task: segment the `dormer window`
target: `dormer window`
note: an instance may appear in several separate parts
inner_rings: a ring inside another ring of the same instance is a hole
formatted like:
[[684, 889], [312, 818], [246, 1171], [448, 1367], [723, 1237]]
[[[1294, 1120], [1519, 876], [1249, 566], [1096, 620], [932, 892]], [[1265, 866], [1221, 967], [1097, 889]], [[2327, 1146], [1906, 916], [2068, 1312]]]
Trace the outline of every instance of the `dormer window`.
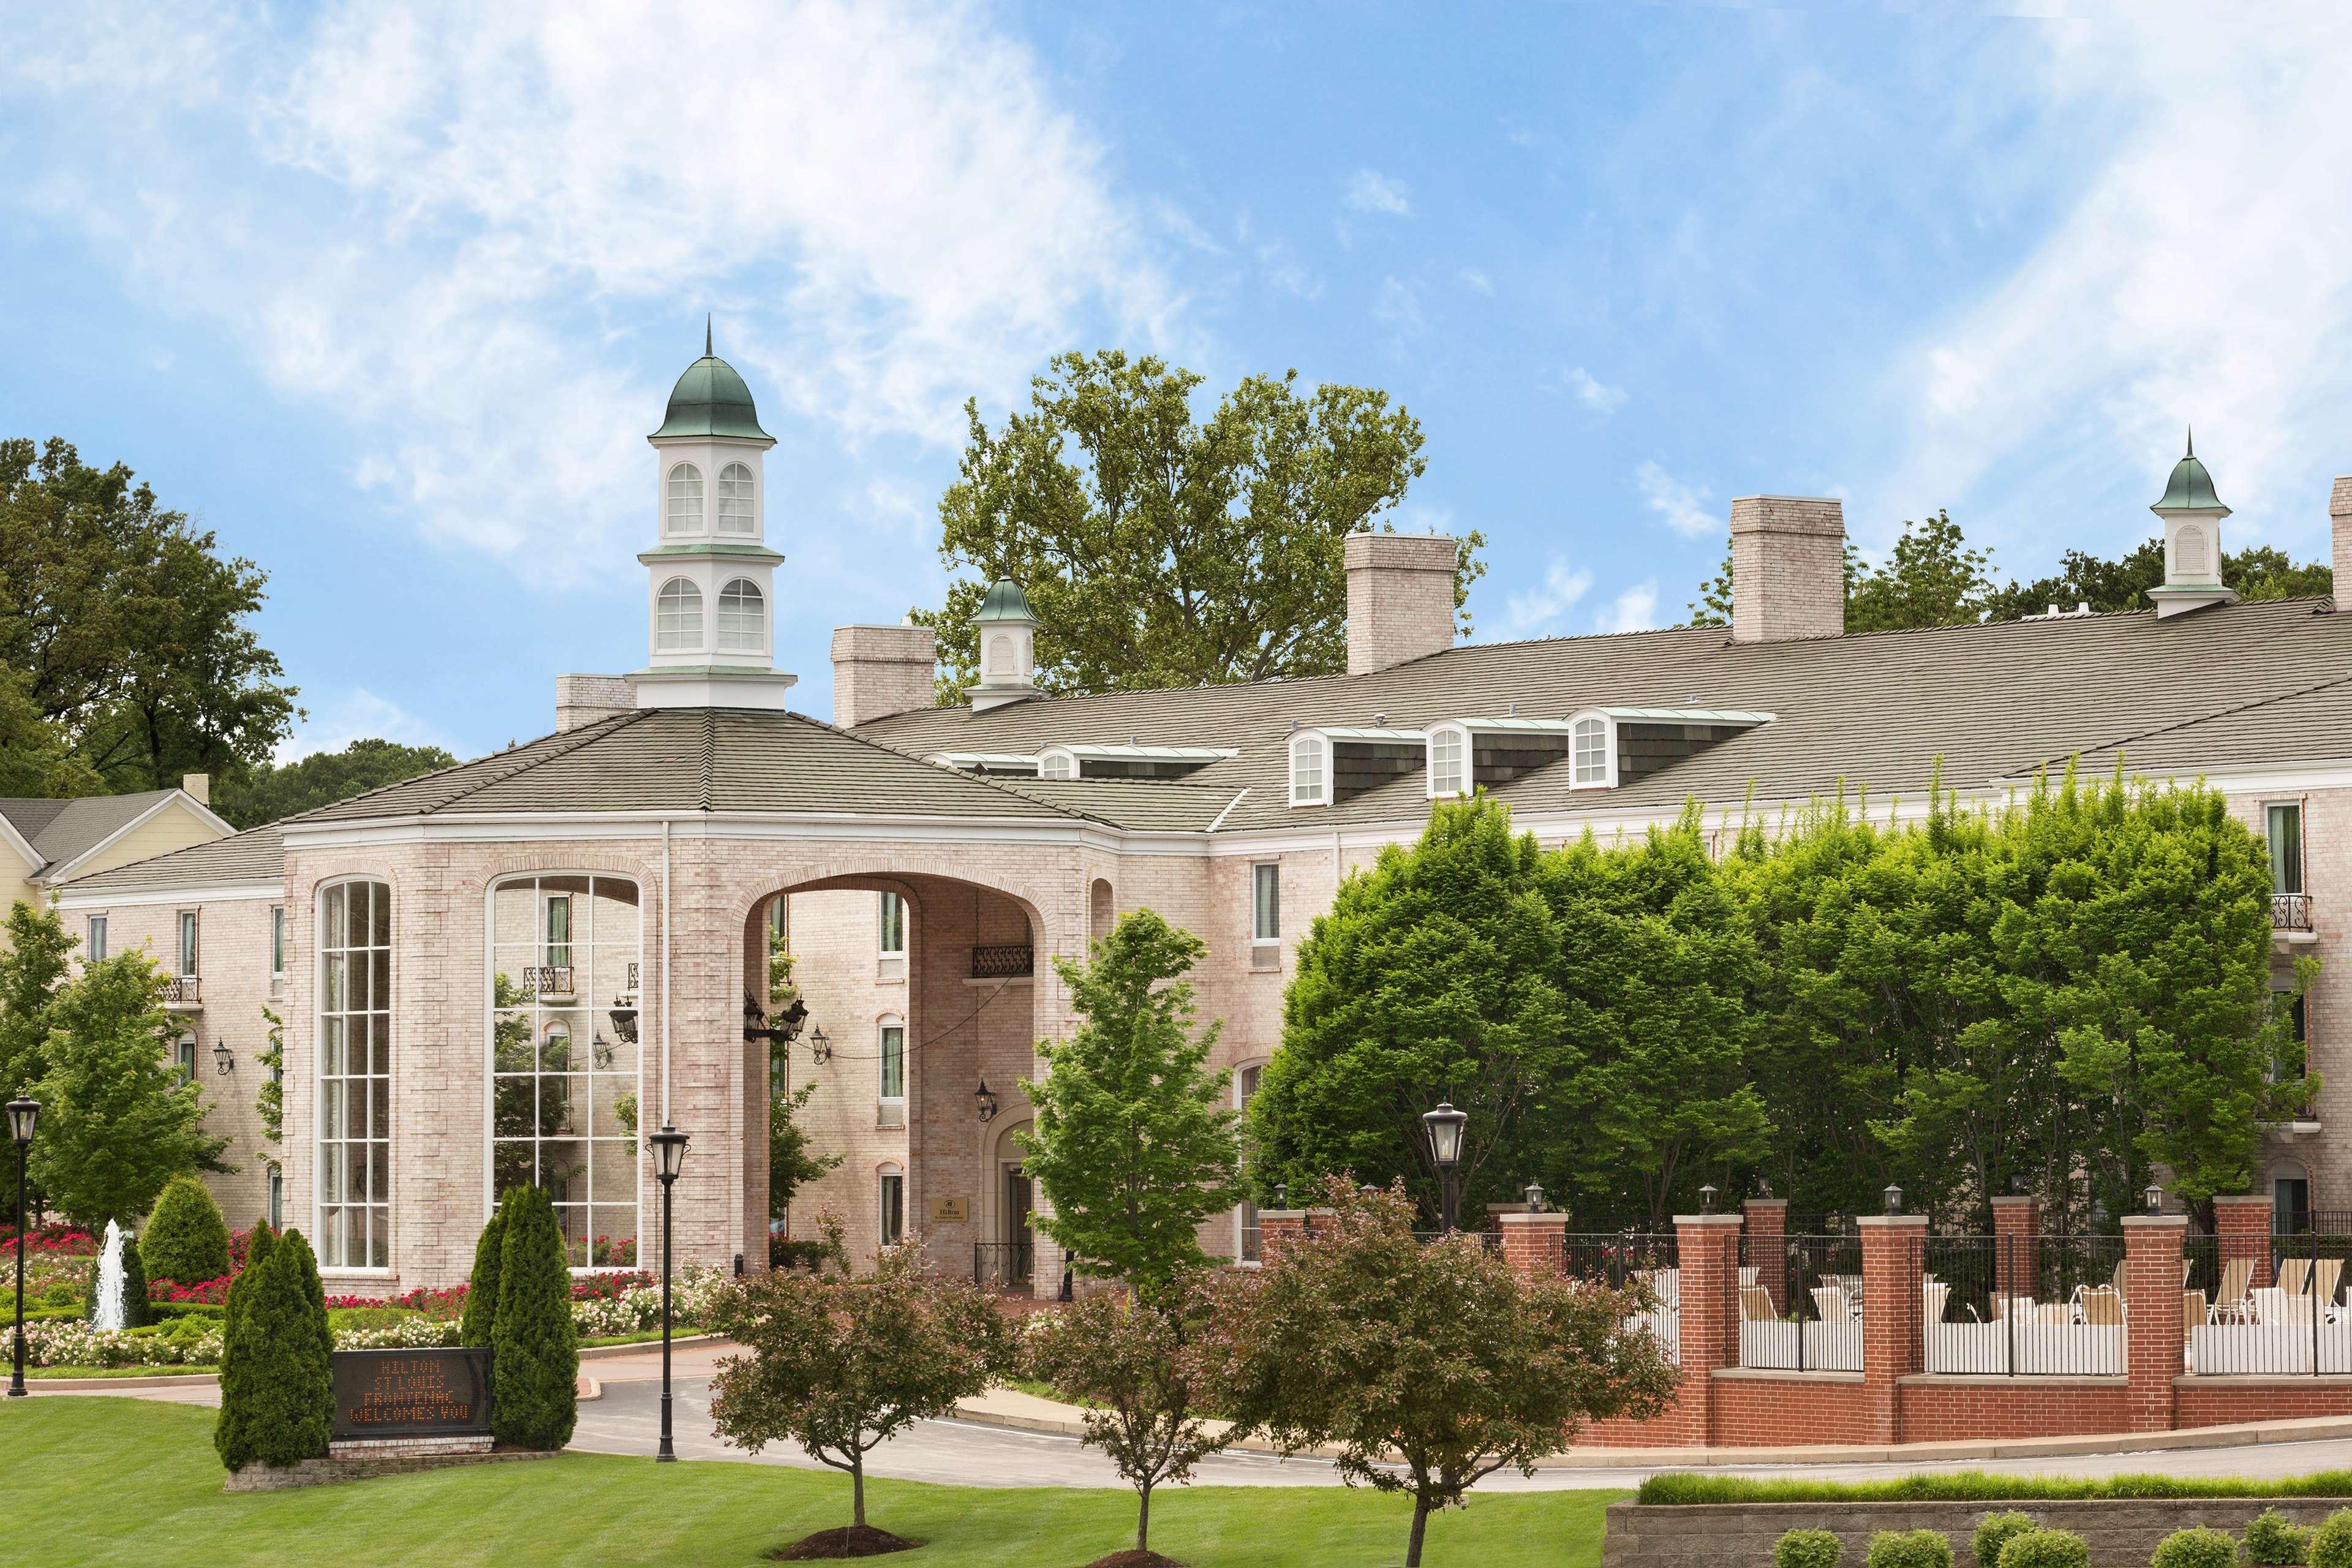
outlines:
[[673, 578], [665, 584], [658, 593], [656, 616], [656, 647], [658, 651], [698, 651], [703, 645], [702, 596], [698, 587], [687, 578]]
[[1322, 805], [1329, 803], [1328, 743], [1322, 735], [1307, 732], [1295, 737], [1290, 745], [1290, 804], [1294, 806]]
[[1048, 780], [1070, 780], [1077, 777], [1077, 765], [1075, 757], [1069, 752], [1050, 750], [1041, 754], [1038, 765], [1040, 777]]
[[704, 526], [703, 479], [700, 470], [691, 463], [680, 462], [668, 470], [665, 528], [670, 533], [701, 532]]
[[719, 595], [717, 620], [719, 650], [757, 652], [765, 647], [764, 599], [758, 586], [748, 579], [735, 579], [727, 584]]
[[718, 484], [718, 532], [723, 535], [751, 536], [757, 533], [754, 506], [754, 479], [750, 467], [739, 462], [727, 465], [720, 472]]
[[1604, 717], [1590, 716], [1575, 720], [1571, 732], [1571, 784], [1575, 787], [1607, 787], [1612, 783], [1610, 763], [1610, 724]]
[[1457, 725], [1443, 724], [1431, 729], [1428, 739], [1428, 794], [1433, 799], [1467, 794], [1467, 732]]

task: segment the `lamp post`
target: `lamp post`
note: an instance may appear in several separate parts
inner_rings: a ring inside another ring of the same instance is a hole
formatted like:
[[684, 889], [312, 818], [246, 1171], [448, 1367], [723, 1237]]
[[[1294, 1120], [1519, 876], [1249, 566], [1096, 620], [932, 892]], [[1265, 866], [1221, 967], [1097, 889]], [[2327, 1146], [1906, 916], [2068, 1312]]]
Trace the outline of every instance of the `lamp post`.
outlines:
[[1457, 1173], [1467, 1115], [1445, 1101], [1423, 1118], [1430, 1138], [1433, 1162], [1440, 1174], [1442, 1200], [1442, 1230], [1449, 1235], [1456, 1229], [1458, 1198]]
[[26, 1098], [7, 1102], [5, 1109], [9, 1133], [18, 1153], [18, 1176], [16, 1210], [16, 1265], [15, 1321], [12, 1376], [6, 1397], [22, 1397], [27, 1394], [25, 1380], [26, 1346], [24, 1331], [24, 1296], [26, 1245], [26, 1164], [40, 1106], [37, 1101]]
[[662, 1385], [657, 1462], [676, 1462], [672, 1429], [671, 1351], [671, 1290], [673, 1187], [681, 1169], [689, 1136], [667, 1124], [648, 1138], [656, 1161], [656, 1173], [662, 1188]]

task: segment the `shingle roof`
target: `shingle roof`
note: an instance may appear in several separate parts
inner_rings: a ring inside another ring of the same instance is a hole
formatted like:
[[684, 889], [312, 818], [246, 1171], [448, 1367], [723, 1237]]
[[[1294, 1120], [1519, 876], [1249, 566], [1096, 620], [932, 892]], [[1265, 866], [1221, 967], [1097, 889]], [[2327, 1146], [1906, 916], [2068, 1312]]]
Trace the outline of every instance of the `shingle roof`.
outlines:
[[0, 798], [0, 812], [50, 867], [75, 859], [163, 801], [179, 793], [175, 789], [58, 800], [43, 798]]
[[65, 892], [128, 891], [163, 889], [244, 886], [280, 882], [284, 875], [282, 837], [273, 824], [69, 880], [61, 886]]

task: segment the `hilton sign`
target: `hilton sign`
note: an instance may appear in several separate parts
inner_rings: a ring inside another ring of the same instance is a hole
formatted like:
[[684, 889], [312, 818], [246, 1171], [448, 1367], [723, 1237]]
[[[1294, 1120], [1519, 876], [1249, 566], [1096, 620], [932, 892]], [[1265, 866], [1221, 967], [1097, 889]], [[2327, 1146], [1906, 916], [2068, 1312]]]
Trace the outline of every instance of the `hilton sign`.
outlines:
[[331, 1438], [337, 1441], [488, 1436], [491, 1430], [490, 1350], [475, 1348], [337, 1351], [331, 1357], [335, 1410]]

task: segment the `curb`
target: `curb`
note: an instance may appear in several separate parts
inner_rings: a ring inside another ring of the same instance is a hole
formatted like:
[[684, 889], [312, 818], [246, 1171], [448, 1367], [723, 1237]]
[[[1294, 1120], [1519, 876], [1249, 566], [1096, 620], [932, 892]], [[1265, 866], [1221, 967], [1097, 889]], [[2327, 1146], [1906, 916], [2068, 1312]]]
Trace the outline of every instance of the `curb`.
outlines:
[[207, 1373], [120, 1378], [50, 1378], [26, 1377], [26, 1386], [29, 1392], [82, 1393], [143, 1390], [215, 1385], [219, 1381], [217, 1373]]
[[[582, 1348], [576, 1352], [581, 1361], [608, 1359], [637, 1354], [651, 1353], [657, 1356], [661, 1348], [658, 1338], [640, 1342]], [[726, 1336], [717, 1333], [703, 1333], [691, 1336], [674, 1337], [671, 1342], [674, 1351], [680, 1348], [724, 1342]]]

